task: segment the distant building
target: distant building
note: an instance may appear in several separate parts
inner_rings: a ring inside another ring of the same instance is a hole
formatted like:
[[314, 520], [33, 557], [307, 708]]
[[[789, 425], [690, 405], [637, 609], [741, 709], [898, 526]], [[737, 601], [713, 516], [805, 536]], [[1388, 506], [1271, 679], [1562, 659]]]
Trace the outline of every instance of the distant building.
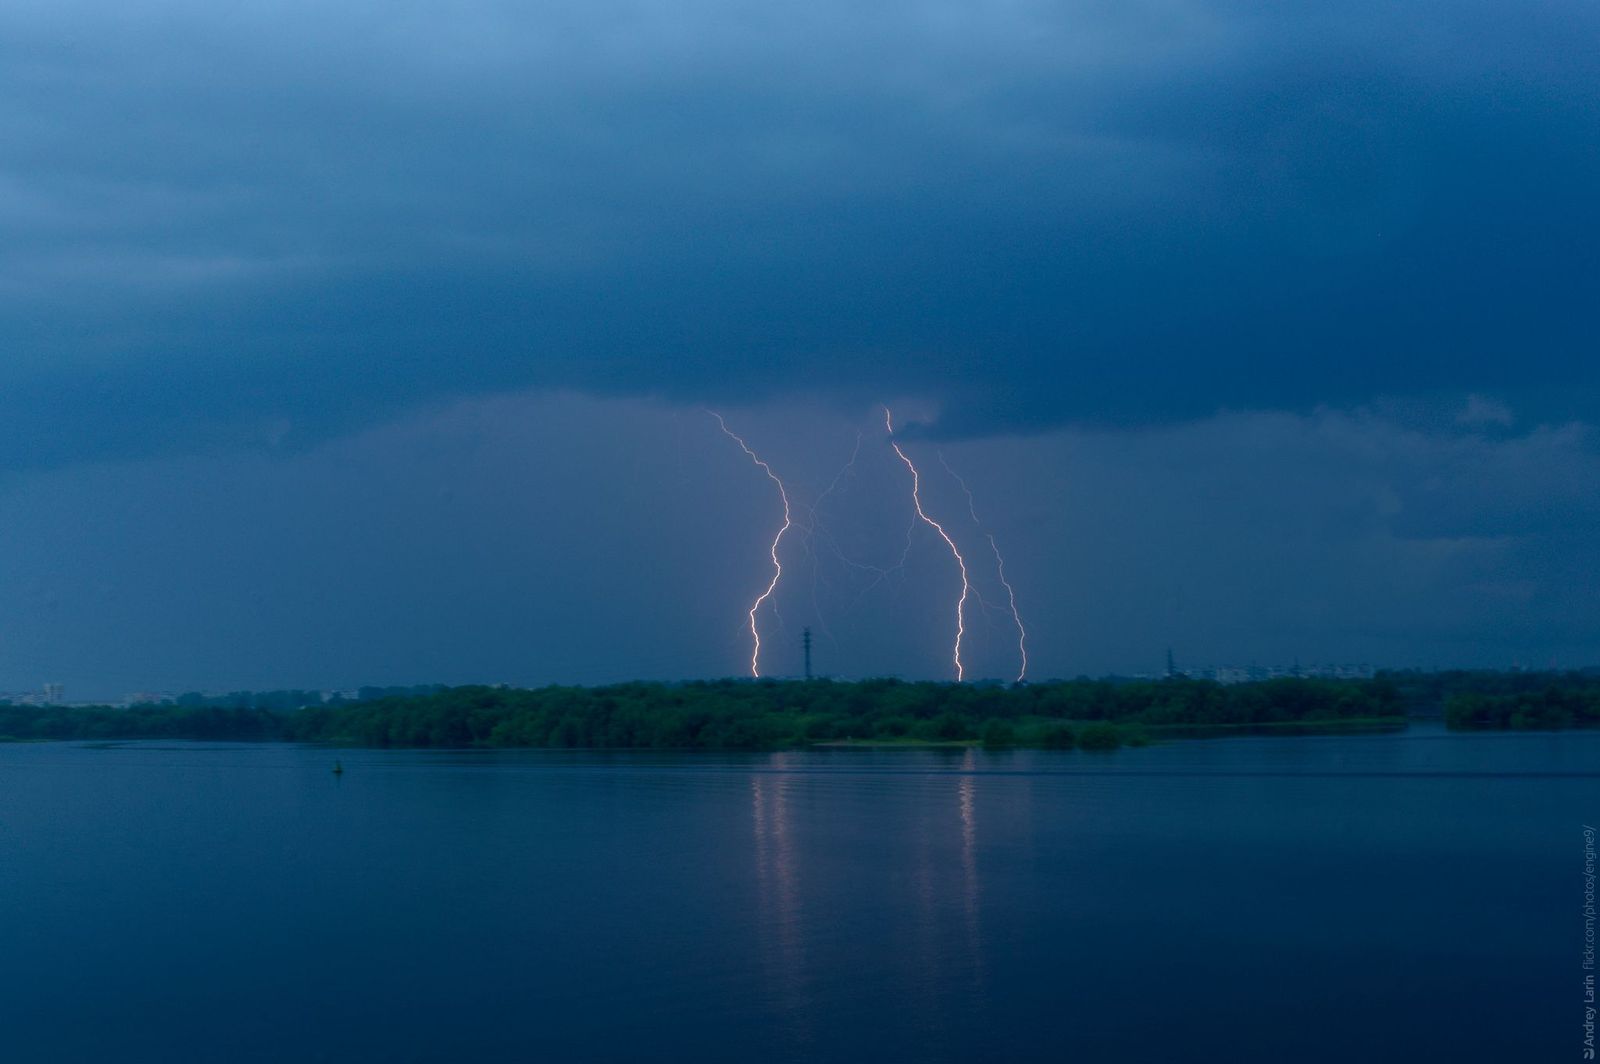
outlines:
[[40, 701], [47, 705], [55, 705], [64, 702], [64, 686], [59, 683], [45, 683], [42, 687], [42, 697]]
[[1377, 673], [1374, 665], [1363, 664], [1328, 664], [1259, 666], [1225, 665], [1189, 671], [1187, 675], [1196, 678], [1212, 679], [1221, 684], [1233, 684], [1294, 677], [1338, 679], [1370, 679]]
[[123, 705], [150, 705], [171, 704], [175, 702], [175, 696], [169, 693], [145, 692], [132, 692], [126, 694], [123, 699]]

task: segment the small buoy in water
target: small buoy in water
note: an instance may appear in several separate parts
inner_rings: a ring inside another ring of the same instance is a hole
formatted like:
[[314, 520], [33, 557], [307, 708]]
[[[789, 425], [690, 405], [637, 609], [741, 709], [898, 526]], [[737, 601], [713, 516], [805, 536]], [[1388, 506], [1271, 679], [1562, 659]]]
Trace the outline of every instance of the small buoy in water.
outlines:
[[342, 763], [337, 760], [332, 770], [333, 774], [338, 775], [342, 775], [343, 772]]

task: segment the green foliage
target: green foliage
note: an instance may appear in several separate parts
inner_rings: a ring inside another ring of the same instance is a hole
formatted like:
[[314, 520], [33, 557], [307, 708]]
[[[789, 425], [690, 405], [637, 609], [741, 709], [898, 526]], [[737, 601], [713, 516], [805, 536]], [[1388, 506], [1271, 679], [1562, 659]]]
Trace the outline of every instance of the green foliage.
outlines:
[[1078, 737], [1078, 745], [1085, 751], [1103, 751], [1116, 749], [1123, 743], [1120, 731], [1115, 725], [1104, 722], [1096, 722], [1085, 726]]
[[965, 717], [953, 711], [947, 710], [934, 719], [918, 726], [915, 733], [920, 737], [931, 741], [942, 742], [961, 741], [973, 738], [975, 733]]
[[214, 707], [136, 706], [125, 709], [106, 707], [55, 707], [0, 705], [0, 735], [16, 740], [184, 739], [214, 741], [257, 741], [284, 738], [286, 717], [263, 710], [218, 708]]
[[1284, 679], [1228, 686], [1183, 678], [1154, 681], [1080, 680], [1023, 685], [954, 684], [876, 679], [853, 683], [726, 680], [677, 684], [631, 683], [592, 688], [553, 686], [530, 690], [487, 686], [363, 689], [372, 699], [322, 701], [312, 692], [238, 692], [222, 698], [231, 708], [184, 695], [177, 705], [69, 708], [0, 705], [0, 736], [16, 739], [128, 739], [285, 740], [390, 747], [505, 747], [773, 749], [843, 741], [967, 743], [1052, 749], [1104, 749], [1141, 744], [1169, 729], [1249, 728], [1264, 725], [1398, 719], [1408, 710], [1440, 714], [1456, 728], [1561, 727], [1600, 723], [1600, 676], [1587, 674], [1392, 673], [1370, 680]]
[[1486, 685], [1489, 690], [1468, 690], [1453, 686], [1444, 692], [1444, 715], [1447, 726], [1453, 729], [1505, 729], [1522, 730], [1593, 726], [1600, 724], [1600, 678], [1587, 683], [1556, 683], [1546, 674], [1539, 686], [1497, 683]]
[[1043, 749], [1068, 750], [1073, 749], [1077, 744], [1077, 734], [1069, 724], [1051, 722], [1044, 724], [1031, 730], [1022, 740], [1022, 745]]
[[984, 747], [990, 749], [1011, 747], [1016, 745], [1017, 734], [1013, 725], [1008, 720], [996, 718], [989, 721], [985, 726], [982, 732], [982, 743]]

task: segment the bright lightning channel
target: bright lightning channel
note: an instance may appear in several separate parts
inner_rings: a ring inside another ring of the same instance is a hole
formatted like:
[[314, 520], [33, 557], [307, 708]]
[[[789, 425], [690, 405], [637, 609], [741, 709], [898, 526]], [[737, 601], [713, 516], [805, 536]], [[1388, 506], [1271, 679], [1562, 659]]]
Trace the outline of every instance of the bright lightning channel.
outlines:
[[753, 640], [753, 649], [750, 666], [752, 676], [758, 679], [761, 675], [759, 661], [761, 649], [761, 640], [757, 623], [757, 614], [762, 605], [772, 596], [781, 578], [783, 571], [778, 552], [781, 541], [792, 525], [790, 502], [784, 482], [772, 471], [769, 465], [756, 454], [741, 437], [730, 430], [721, 414], [708, 409], [706, 412], [716, 419], [724, 434], [734, 441], [750, 458], [777, 486], [783, 503], [784, 515], [783, 523], [770, 545], [769, 551], [774, 569], [772, 578], [765, 590], [755, 599], [748, 613], [750, 630]]
[[890, 409], [885, 405], [885, 423], [891, 445], [896, 454], [912, 474], [912, 496], [917, 517], [934, 529], [946, 543], [958, 564], [962, 580], [962, 592], [957, 604], [957, 631], [953, 652], [953, 659], [958, 683], [964, 679], [964, 667], [961, 655], [962, 640], [965, 634], [965, 606], [971, 587], [965, 562], [954, 541], [940, 524], [925, 513], [920, 500], [920, 476], [915, 466], [895, 439]]
[[1016, 682], [1020, 683], [1025, 680], [1028, 664], [1026, 645], [1027, 634], [1017, 607], [1015, 590], [1006, 577], [1004, 561], [993, 534], [985, 532], [997, 562], [997, 570], [1000, 581], [1008, 592], [1010, 609], [1018, 631], [1018, 642], [1020, 661], [1020, 667]]
[[1018, 632], [1018, 642], [1020, 666], [1017, 682], [1024, 682], [1028, 665], [1026, 646], [1027, 633], [1019, 612], [1014, 588], [1005, 575], [1005, 563], [994, 535], [985, 528], [976, 511], [974, 495], [965, 481], [945, 460], [941, 453], [938, 459], [945, 469], [957, 482], [965, 493], [973, 521], [984, 533], [995, 557], [999, 579], [1009, 595], [1010, 612]]

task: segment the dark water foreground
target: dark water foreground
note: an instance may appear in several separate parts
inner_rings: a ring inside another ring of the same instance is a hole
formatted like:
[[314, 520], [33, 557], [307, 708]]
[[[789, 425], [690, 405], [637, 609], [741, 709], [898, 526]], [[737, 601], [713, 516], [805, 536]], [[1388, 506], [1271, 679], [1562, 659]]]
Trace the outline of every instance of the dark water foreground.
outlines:
[[1413, 729], [1407, 734], [1227, 739], [1091, 754], [844, 750], [746, 756], [524, 752], [333, 752], [287, 745], [0, 745], [0, 1060], [9, 1061], [1014, 1061], [1527, 1061], [1581, 1056], [1584, 835], [1600, 814], [1600, 733], [1458, 734]]

